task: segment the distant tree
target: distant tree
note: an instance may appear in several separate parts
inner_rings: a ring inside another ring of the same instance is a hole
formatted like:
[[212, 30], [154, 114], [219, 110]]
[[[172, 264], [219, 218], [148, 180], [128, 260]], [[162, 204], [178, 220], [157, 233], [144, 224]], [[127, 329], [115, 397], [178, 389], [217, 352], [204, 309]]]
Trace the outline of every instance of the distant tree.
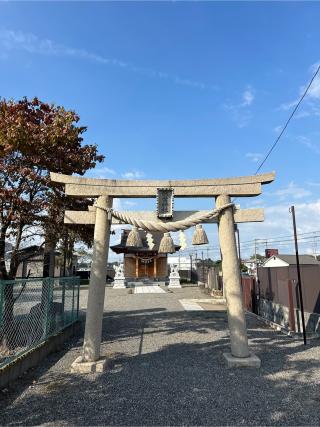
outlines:
[[257, 259], [257, 263], [260, 264], [264, 263], [266, 259], [266, 257], [260, 254], [255, 254], [257, 255], [253, 255], [249, 258], [252, 260], [253, 260]]
[[90, 250], [87, 246], [83, 245], [81, 245], [76, 250], [78, 258], [78, 266], [79, 268], [90, 269], [92, 260], [92, 250]]
[[241, 271], [241, 272], [246, 273], [248, 270], [248, 268], [245, 264], [241, 263], [241, 269], [240, 267]]
[[204, 259], [204, 265], [210, 267], [214, 266], [214, 261], [210, 258], [206, 258], [208, 259]]
[[[63, 228], [63, 211], [69, 205], [75, 205], [83, 203], [75, 199], [70, 201], [64, 196], [61, 186], [50, 181], [49, 171], [58, 172], [68, 174], [76, 173], [82, 175], [88, 170], [103, 160], [103, 156], [97, 154], [97, 145], [82, 145], [83, 137], [86, 127], [77, 125], [80, 117], [73, 111], [67, 111], [62, 107], [42, 102], [36, 98], [29, 100], [25, 98], [19, 101], [0, 99], [0, 279], [10, 279], [15, 277], [19, 263], [18, 251], [24, 240], [34, 234], [45, 231], [47, 245], [51, 238], [56, 244], [58, 238], [65, 232]], [[13, 248], [9, 268], [5, 265], [5, 244], [8, 239], [13, 243]], [[41, 226], [40, 232], [36, 226]]]
[[214, 261], [214, 268], [215, 266], [218, 270], [222, 270], [222, 260], [216, 260], [218, 261]]

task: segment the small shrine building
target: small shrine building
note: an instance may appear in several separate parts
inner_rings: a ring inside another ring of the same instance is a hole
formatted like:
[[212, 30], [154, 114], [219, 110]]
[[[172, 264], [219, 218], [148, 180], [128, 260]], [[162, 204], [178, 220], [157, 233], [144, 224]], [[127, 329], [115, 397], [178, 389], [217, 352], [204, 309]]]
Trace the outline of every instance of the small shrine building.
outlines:
[[[163, 237], [163, 232], [153, 232], [148, 234], [146, 231], [140, 230], [138, 231], [143, 245], [138, 247], [131, 246], [127, 246], [127, 241], [130, 230], [128, 229], [123, 229], [121, 236], [121, 240], [119, 244], [109, 247], [117, 254], [124, 254], [124, 274], [125, 278], [134, 280], [139, 279], [166, 280], [169, 274], [168, 269], [168, 253], [159, 253], [159, 248], [161, 240]], [[180, 249], [180, 245], [175, 245], [175, 252]], [[152, 240], [150, 242], [150, 234], [152, 235]]]

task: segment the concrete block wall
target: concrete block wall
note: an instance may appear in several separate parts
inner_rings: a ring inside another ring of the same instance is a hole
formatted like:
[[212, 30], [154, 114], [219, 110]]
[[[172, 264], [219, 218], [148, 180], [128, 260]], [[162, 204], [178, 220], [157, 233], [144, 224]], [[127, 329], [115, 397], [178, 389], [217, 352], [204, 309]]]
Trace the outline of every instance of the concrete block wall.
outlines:
[[[285, 306], [263, 298], [260, 298], [258, 305], [258, 314], [262, 317], [275, 323], [278, 324], [287, 329], [290, 330], [290, 325], [289, 308]], [[305, 319], [306, 329], [307, 333], [314, 334], [320, 334], [320, 315], [317, 313], [311, 313], [305, 310]], [[302, 333], [302, 326], [301, 311], [295, 307], [294, 311], [295, 323], [295, 332]]]

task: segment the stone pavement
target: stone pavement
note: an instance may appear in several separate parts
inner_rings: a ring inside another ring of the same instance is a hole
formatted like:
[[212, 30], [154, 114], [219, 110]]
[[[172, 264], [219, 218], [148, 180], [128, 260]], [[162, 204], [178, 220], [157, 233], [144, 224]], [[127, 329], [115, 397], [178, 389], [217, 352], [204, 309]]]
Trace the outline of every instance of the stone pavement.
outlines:
[[[179, 301], [204, 297], [198, 288], [184, 288], [157, 294], [131, 294], [128, 289], [107, 289], [106, 310], [104, 320], [102, 353], [109, 358], [109, 370], [102, 374], [81, 375], [68, 373], [71, 363], [80, 354], [82, 340], [78, 338], [63, 351], [50, 356], [46, 361], [17, 381], [9, 391], [0, 394], [0, 425], [125, 425], [129, 426], [156, 425], [320, 425], [319, 401], [320, 360], [319, 340], [314, 340], [305, 348], [301, 342], [266, 327], [251, 316], [247, 317], [251, 349], [261, 358], [262, 366], [260, 370], [247, 368], [232, 370], [226, 368], [221, 353], [229, 348], [226, 313], [222, 310], [207, 309], [202, 303], [203, 311], [186, 311]], [[87, 291], [82, 291], [81, 306], [85, 307]]]

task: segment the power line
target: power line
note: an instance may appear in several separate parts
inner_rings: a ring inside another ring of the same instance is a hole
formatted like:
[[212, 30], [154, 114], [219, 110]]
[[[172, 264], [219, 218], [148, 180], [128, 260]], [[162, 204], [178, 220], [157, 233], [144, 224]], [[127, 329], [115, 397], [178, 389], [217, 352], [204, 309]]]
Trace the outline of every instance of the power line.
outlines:
[[313, 82], [320, 70], [320, 64], [317, 69], [305, 90], [296, 106], [287, 120], [282, 130], [277, 138], [271, 147], [263, 160], [258, 167], [255, 173], [256, 176], [270, 155], [278, 143], [280, 139], [284, 133], [290, 122], [300, 105], [303, 100], [307, 94]]
[[[292, 234], [289, 234], [285, 235], [281, 235], [276, 237], [272, 237], [268, 238], [269, 237], [253, 239], [242, 241], [242, 243], [248, 243], [253, 242], [256, 240], [257, 242], [261, 242], [265, 243], [267, 241], [268, 243], [272, 243], [272, 241], [278, 240], [280, 239], [293, 238]], [[317, 234], [320, 234], [320, 230], [315, 230], [309, 232], [299, 233], [298, 237], [303, 236], [310, 234], [313, 236]]]

